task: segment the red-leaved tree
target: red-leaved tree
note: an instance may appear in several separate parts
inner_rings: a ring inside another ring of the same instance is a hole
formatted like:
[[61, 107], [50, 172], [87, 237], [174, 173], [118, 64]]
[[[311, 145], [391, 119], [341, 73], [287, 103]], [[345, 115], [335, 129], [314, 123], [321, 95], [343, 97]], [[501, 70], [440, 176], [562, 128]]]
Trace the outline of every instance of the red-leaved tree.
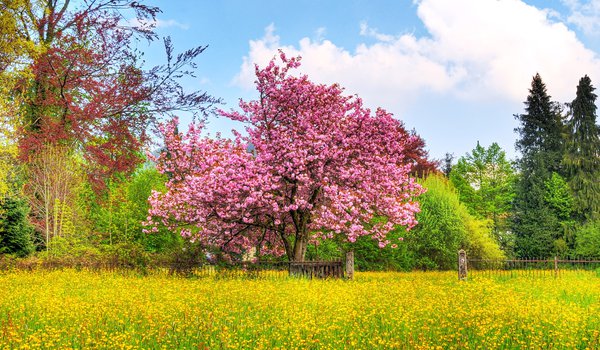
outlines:
[[[22, 109], [19, 134], [19, 147], [21, 159], [26, 162], [43, 152], [46, 146], [65, 146], [85, 158], [86, 172], [96, 189], [101, 188], [106, 180], [116, 173], [130, 174], [143, 160], [143, 150], [148, 140], [147, 130], [157, 118], [178, 111], [186, 111], [200, 115], [220, 101], [200, 91], [186, 92], [180, 84], [180, 78], [193, 75], [195, 67], [194, 59], [207, 47], [198, 46], [175, 56], [170, 39], [164, 39], [168, 63], [143, 71], [142, 54], [134, 47], [139, 38], [156, 39], [152, 24], [160, 9], [129, 0], [84, 0], [77, 2], [66, 0], [44, 0], [36, 3], [29, 3], [21, 14], [17, 12], [13, 14], [26, 41], [39, 48], [34, 56], [23, 58], [30, 74], [24, 74], [16, 90]], [[139, 26], [128, 26], [125, 15], [135, 13]]]
[[[416, 136], [408, 134], [400, 122], [381, 108], [374, 113], [363, 107], [360, 98], [343, 95], [343, 89], [336, 85], [327, 86], [313, 83], [306, 76], [294, 77], [288, 71], [299, 66], [299, 58], [288, 59], [281, 53], [282, 66], [277, 65], [273, 59], [265, 69], [256, 68], [258, 100], [240, 103], [242, 112], [220, 112], [223, 116], [246, 123], [247, 137], [237, 133], [234, 140], [206, 138], [201, 135], [202, 125], [192, 125], [186, 134], [178, 133], [176, 120], [163, 126], [165, 150], [157, 160], [160, 171], [170, 176], [165, 193], [154, 192], [150, 198], [151, 208], [147, 224], [154, 227], [160, 222], [172, 228], [179, 228], [183, 236], [190, 236], [208, 246], [216, 246], [226, 251], [238, 253], [254, 247], [260, 252], [285, 253], [290, 261], [303, 261], [310, 239], [323, 239], [341, 236], [352, 242], [359, 236], [370, 235], [383, 246], [390, 243], [385, 236], [397, 224], [411, 229], [416, 223], [414, 214], [420, 209], [414, 198], [424, 191], [409, 175], [412, 166], [405, 156], [406, 146], [414, 142]], [[372, 219], [377, 216], [387, 217], [387, 221], [373, 224]]]
[[[99, 41], [86, 47], [79, 44], [80, 39], [72, 35], [58, 34], [61, 38], [61, 42], [48, 49], [33, 62], [32, 67], [34, 82], [26, 82], [32, 86], [32, 92], [28, 96], [27, 124], [24, 125], [19, 142], [21, 156], [25, 161], [40, 154], [46, 145], [61, 145], [80, 150], [87, 161], [90, 180], [97, 182], [116, 172], [131, 173], [142, 159], [141, 149], [147, 138], [146, 129], [152, 116], [145, 107], [149, 104], [150, 94], [143, 77], [143, 72], [127, 59], [119, 46], [121, 42], [113, 37], [103, 42]], [[121, 54], [119, 62], [114, 58]], [[82, 27], [82, 32], [90, 28]]]

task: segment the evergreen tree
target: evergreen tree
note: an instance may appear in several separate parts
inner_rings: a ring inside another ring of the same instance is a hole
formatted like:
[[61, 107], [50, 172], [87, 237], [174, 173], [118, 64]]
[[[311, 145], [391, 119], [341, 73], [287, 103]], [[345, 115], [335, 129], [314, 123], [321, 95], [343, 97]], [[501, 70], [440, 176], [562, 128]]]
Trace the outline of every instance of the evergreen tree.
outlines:
[[[522, 154], [521, 165], [528, 165], [534, 162], [541, 162], [541, 165], [548, 171], [561, 173], [561, 164], [563, 152], [563, 138], [562, 136], [564, 128], [561, 108], [559, 103], [551, 101], [551, 96], [548, 95], [546, 87], [540, 75], [536, 74], [533, 78], [530, 90], [530, 94], [525, 102], [525, 109], [526, 113], [514, 116], [520, 121], [521, 126], [515, 130], [521, 137], [516, 143], [516, 147]], [[528, 170], [534, 172], [534, 168], [527, 166], [522, 171]]]
[[596, 123], [596, 107], [595, 103], [597, 96], [594, 92], [595, 88], [591, 85], [591, 80], [586, 74], [579, 82], [575, 100], [570, 104], [571, 110], [571, 119], [567, 122], [568, 130], [568, 138], [567, 149], [564, 161], [566, 168], [569, 182], [575, 201], [575, 208], [579, 221], [599, 218], [600, 212], [600, 129]]
[[27, 220], [29, 209], [24, 200], [8, 197], [2, 201], [0, 209], [0, 253], [4, 253], [15, 254], [19, 256], [25, 256], [31, 253], [34, 249], [32, 237], [33, 235], [33, 228]]
[[443, 167], [442, 171], [447, 178], [449, 177], [453, 167], [454, 154], [450, 153], [447, 152], [445, 155]]
[[521, 125], [516, 130], [520, 137], [515, 146], [523, 156], [516, 162], [521, 174], [516, 186], [516, 194], [514, 203], [513, 230], [516, 236], [516, 253], [522, 257], [547, 257], [556, 252], [555, 241], [562, 238], [563, 232], [560, 219], [547, 201], [547, 184], [552, 178], [552, 173], [562, 174], [561, 164], [564, 151], [562, 138], [564, 127], [560, 105], [552, 101], [539, 74], [536, 74], [533, 78], [527, 99], [525, 103], [525, 114], [515, 115]]

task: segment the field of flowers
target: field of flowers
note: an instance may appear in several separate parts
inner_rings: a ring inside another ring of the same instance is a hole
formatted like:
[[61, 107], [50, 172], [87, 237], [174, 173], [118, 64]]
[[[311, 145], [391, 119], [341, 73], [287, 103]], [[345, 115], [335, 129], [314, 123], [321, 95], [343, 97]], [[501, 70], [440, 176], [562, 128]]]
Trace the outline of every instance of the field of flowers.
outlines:
[[562, 273], [560, 278], [497, 277], [473, 279], [459, 283], [454, 272], [434, 273], [357, 273], [354, 281], [336, 280], [307, 280], [287, 278], [255, 279], [233, 278], [180, 278], [161, 275], [140, 276], [106, 272], [102, 273], [66, 270], [62, 271], [11, 272], [0, 273], [0, 349], [61, 348], [268, 349], [380, 349], [399, 348], [490, 349], [494, 348], [585, 349], [600, 349], [600, 277], [595, 273]]

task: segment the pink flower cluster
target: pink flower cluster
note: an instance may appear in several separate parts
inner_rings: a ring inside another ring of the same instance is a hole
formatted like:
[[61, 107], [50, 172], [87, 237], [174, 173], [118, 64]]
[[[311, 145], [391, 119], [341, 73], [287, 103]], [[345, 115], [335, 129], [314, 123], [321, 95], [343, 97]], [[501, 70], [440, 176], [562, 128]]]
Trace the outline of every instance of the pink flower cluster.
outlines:
[[[149, 226], [155, 226], [159, 221], [172, 228], [187, 227], [186, 233], [206, 244], [219, 246], [228, 251], [237, 252], [256, 246], [263, 252], [292, 254], [295, 242], [342, 235], [352, 242], [360, 236], [370, 235], [384, 246], [388, 244], [386, 235], [396, 224], [411, 228], [416, 224], [415, 213], [420, 210], [415, 198], [424, 191], [409, 175], [410, 167], [404, 160], [405, 145], [414, 137], [403, 132], [402, 123], [380, 108], [374, 113], [362, 106], [361, 98], [343, 95], [343, 89], [336, 85], [327, 86], [313, 83], [305, 76], [294, 77], [287, 73], [300, 65], [299, 58], [288, 59], [281, 53], [282, 67], [273, 60], [263, 69], [256, 68], [258, 100], [240, 103], [241, 112], [220, 112], [222, 116], [246, 123], [247, 137], [237, 134], [234, 140], [208, 138], [201, 135], [202, 125], [192, 125], [186, 134], [176, 133], [177, 119], [162, 126], [166, 149], [157, 160], [160, 171], [170, 176], [165, 193], [154, 192], [150, 199], [151, 204]], [[385, 223], [366, 225], [376, 216], [387, 216]]]

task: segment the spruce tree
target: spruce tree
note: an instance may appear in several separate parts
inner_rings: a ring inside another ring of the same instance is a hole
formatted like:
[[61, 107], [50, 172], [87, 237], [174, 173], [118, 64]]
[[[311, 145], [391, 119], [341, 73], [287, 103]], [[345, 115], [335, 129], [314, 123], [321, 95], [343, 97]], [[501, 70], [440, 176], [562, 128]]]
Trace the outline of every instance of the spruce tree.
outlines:
[[561, 220], [547, 201], [547, 184], [552, 178], [553, 173], [562, 174], [561, 164], [563, 155], [563, 125], [560, 105], [552, 101], [539, 74], [536, 74], [533, 78], [527, 99], [525, 103], [525, 114], [515, 115], [521, 126], [515, 130], [520, 135], [515, 147], [521, 152], [522, 157], [518, 160], [517, 165], [520, 172], [520, 178], [517, 183], [514, 203], [513, 230], [516, 236], [516, 254], [522, 257], [549, 257], [556, 251], [555, 242], [563, 239], [563, 230], [561, 226]]
[[34, 231], [33, 227], [28, 221], [29, 208], [24, 200], [10, 197], [6, 197], [0, 203], [0, 253], [5, 253], [14, 254], [21, 257], [26, 256], [33, 252], [34, 248], [32, 236]]
[[579, 220], [583, 222], [592, 219], [598, 219], [600, 215], [600, 130], [596, 122], [596, 107], [595, 103], [597, 96], [594, 92], [595, 88], [591, 85], [591, 80], [587, 75], [580, 79], [577, 89], [576, 97], [571, 104], [571, 117], [567, 123], [568, 129], [568, 138], [567, 149], [564, 161], [570, 186], [575, 200], [575, 209]]
[[[564, 128], [561, 108], [559, 103], [550, 101], [552, 96], [548, 95], [546, 87], [539, 73], [534, 76], [531, 84], [530, 93], [525, 102], [525, 109], [526, 113], [514, 116], [520, 121], [521, 126], [515, 130], [519, 134], [520, 138], [516, 143], [516, 147], [522, 154], [521, 162], [532, 162], [539, 154], [543, 160], [538, 158], [538, 161], [543, 161], [545, 167], [548, 171], [561, 173], [561, 162], [564, 149], [562, 136]], [[527, 166], [525, 170], [535, 170]]]

